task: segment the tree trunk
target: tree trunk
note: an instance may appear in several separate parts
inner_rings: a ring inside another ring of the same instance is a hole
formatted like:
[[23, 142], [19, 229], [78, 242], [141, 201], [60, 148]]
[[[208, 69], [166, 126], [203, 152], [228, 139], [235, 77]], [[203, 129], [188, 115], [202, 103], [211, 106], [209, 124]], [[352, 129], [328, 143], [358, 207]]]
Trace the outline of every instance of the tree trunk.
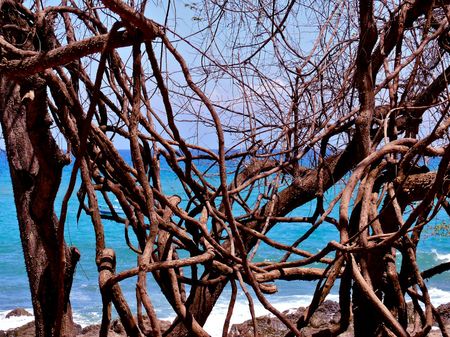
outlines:
[[[59, 222], [54, 212], [54, 201], [60, 184], [63, 166], [67, 164], [68, 160], [57, 146], [49, 128], [51, 124], [47, 110], [47, 102], [46, 87], [43, 81], [36, 76], [18, 84], [2, 76], [0, 87], [0, 116], [10, 169], [19, 226], [25, 261], [28, 275], [35, 318], [36, 336], [75, 336], [69, 296], [76, 264], [80, 255], [76, 248], [66, 246], [64, 241], [59, 242], [58, 237]], [[65, 268], [60, 269], [62, 258], [59, 252], [62, 244], [64, 248]], [[59, 312], [58, 303], [63, 303], [63, 313]]]
[[[284, 216], [294, 209], [312, 200], [316, 197], [320, 168], [317, 170], [312, 170], [305, 175], [295, 180], [290, 186], [279, 193], [277, 201], [272, 211], [272, 216]], [[228, 278], [208, 287], [200, 286], [191, 291], [186, 304], [188, 309], [200, 325], [204, 325], [215, 304], [222, 293], [228, 282]], [[355, 164], [361, 160], [361, 153], [356, 151], [358, 140], [352, 139], [345, 150], [331, 157], [327, 158], [325, 167], [327, 168], [322, 177], [323, 190], [326, 191], [337, 181], [343, 177]], [[189, 333], [183, 324], [181, 320], [176, 320], [166, 336], [182, 337], [189, 336]], [[256, 244], [256, 238], [251, 236], [247, 237], [244, 236], [248, 252]], [[261, 230], [260, 226], [265, 222], [253, 221], [245, 224], [253, 229]], [[210, 280], [215, 278], [219, 275], [205, 273], [202, 277]], [[264, 215], [270, 207], [267, 203], [262, 209], [261, 214]], [[269, 230], [276, 224], [274, 223], [269, 224]], [[228, 241], [225, 245], [229, 245]]]

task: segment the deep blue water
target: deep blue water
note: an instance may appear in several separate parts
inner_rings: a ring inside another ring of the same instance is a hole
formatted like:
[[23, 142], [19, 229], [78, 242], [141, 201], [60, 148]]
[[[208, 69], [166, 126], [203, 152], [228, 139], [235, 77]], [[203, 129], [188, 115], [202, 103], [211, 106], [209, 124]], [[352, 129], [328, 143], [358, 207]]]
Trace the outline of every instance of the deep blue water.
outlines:
[[[31, 308], [31, 304], [26, 273], [22, 253], [12, 189], [5, 153], [0, 152], [0, 227], [2, 231], [0, 238], [0, 312], [19, 307]], [[89, 218], [83, 213], [78, 223], [75, 218], [78, 206], [76, 198], [71, 198], [66, 225], [66, 240], [68, 244], [77, 246], [81, 253], [81, 259], [76, 272], [71, 297], [75, 320], [82, 324], [95, 323], [101, 319], [101, 300], [97, 284], [97, 271], [94, 259], [95, 247], [94, 233]], [[279, 309], [284, 309], [306, 304], [315, 286], [309, 282], [277, 282], [279, 292], [269, 297]], [[136, 255], [125, 245], [123, 225], [104, 220], [106, 245], [115, 249], [118, 263], [117, 270], [119, 271], [135, 266]], [[448, 237], [425, 235], [420, 245], [418, 254], [421, 267], [426, 268], [446, 260], [450, 261], [450, 242]], [[284, 243], [291, 243], [310, 227], [306, 224], [286, 223], [277, 225], [272, 231], [272, 238]], [[311, 236], [306, 245], [300, 248], [316, 251], [323, 247], [329, 240], [338, 239], [338, 232], [332, 225], [324, 224]], [[429, 283], [432, 296], [437, 304], [450, 301], [450, 272], [434, 277]], [[155, 284], [149, 283], [151, 297], [160, 319], [173, 317], [173, 312]], [[162, 170], [163, 186], [166, 193], [183, 195], [177, 180], [169, 170]], [[280, 253], [262, 244], [256, 259], [261, 260], [272, 260], [280, 257]], [[230, 292], [227, 288], [212, 315], [216, 319], [225, 315], [227, 302]], [[249, 317], [246, 303], [241, 293], [234, 321], [238, 321]], [[131, 304], [135, 301], [133, 279], [120, 283]], [[71, 167], [66, 167], [56, 208], [58, 215], [62, 196], [67, 187]], [[314, 211], [314, 205], [309, 204], [296, 211], [294, 215], [308, 216]], [[444, 221], [449, 222], [446, 214], [440, 213], [438, 217], [429, 227]], [[327, 196], [330, 202], [334, 194], [332, 190]], [[212, 169], [210, 180], [217, 180]]]

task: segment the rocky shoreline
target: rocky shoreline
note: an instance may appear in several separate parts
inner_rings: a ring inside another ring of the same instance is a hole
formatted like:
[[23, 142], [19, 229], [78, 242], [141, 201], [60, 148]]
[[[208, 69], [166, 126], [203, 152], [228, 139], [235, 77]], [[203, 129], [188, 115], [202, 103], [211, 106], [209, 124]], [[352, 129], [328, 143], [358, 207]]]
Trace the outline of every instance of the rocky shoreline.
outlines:
[[[340, 318], [339, 307], [338, 303], [331, 301], [325, 301], [318, 309], [311, 319], [310, 324], [305, 328], [304, 332], [309, 336], [322, 329], [329, 327], [338, 322]], [[287, 330], [283, 323], [277, 318], [272, 315], [264, 315], [256, 318], [259, 336], [272, 337], [281, 337], [285, 335]], [[20, 327], [4, 331], [0, 330], [0, 337], [34, 337], [34, 322], [30, 322]], [[252, 320], [249, 320], [242, 323], [233, 325], [230, 330], [228, 337], [254, 337]], [[99, 334], [100, 325], [93, 325], [83, 328], [77, 324], [77, 337], [97, 337]], [[122, 337], [126, 336], [125, 330], [119, 320], [117, 319], [112, 321], [110, 328], [109, 337]], [[450, 332], [450, 303], [441, 305], [437, 309], [446, 327], [448, 332]], [[289, 319], [295, 322], [303, 313], [306, 308], [300, 307], [301, 308], [288, 310], [285, 313]], [[6, 318], [13, 316], [28, 316], [32, 315], [23, 309], [16, 309], [7, 314]], [[434, 328], [427, 336], [434, 337], [442, 336], [439, 330]], [[350, 324], [350, 329], [338, 336], [345, 337], [349, 337], [353, 336], [353, 331]], [[170, 321], [161, 321], [161, 325], [163, 330], [167, 329], [170, 325]], [[414, 318], [409, 317], [411, 324]]]
[[[306, 336], [313, 336], [315, 332], [328, 328], [340, 321], [339, 304], [333, 301], [325, 301], [317, 310], [311, 319], [309, 325], [303, 330]], [[267, 315], [256, 318], [259, 336], [279, 337], [283, 337], [288, 331], [282, 322], [277, 318], [272, 315]], [[233, 325], [229, 333], [228, 337], [254, 337], [252, 320], [241, 323]], [[436, 308], [440, 314], [447, 331], [450, 333], [450, 303], [446, 303]], [[296, 322], [303, 314], [306, 309], [301, 307], [295, 310], [284, 312], [291, 321]], [[427, 336], [432, 337], [441, 337], [442, 335], [437, 326], [437, 322]], [[350, 337], [354, 336], [352, 324], [350, 324], [349, 329], [338, 336], [342, 337]], [[410, 324], [408, 330], [412, 332], [414, 318], [412, 314], [412, 309], [408, 315], [408, 320]]]

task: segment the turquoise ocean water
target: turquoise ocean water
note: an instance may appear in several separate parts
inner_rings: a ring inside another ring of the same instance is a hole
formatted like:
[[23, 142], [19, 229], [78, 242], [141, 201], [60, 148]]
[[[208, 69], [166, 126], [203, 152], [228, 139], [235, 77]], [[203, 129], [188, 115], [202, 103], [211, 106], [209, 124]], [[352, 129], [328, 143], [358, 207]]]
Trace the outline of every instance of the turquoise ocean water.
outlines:
[[[0, 329], [5, 326], [4, 314], [15, 307], [32, 308], [17, 222], [12, 188], [5, 153], [0, 151], [0, 226], [1, 230], [0, 241]], [[97, 271], [94, 259], [95, 248], [93, 231], [89, 218], [83, 214], [78, 222], [76, 221], [77, 201], [74, 197], [69, 205], [68, 219], [66, 225], [66, 240], [69, 245], [75, 245], [81, 251], [81, 259], [76, 272], [71, 297], [75, 320], [83, 326], [99, 322], [101, 318], [101, 300], [97, 283]], [[418, 255], [421, 268], [425, 269], [445, 261], [450, 261], [450, 238], [431, 235], [433, 225], [443, 222], [448, 222], [448, 216], [442, 211], [434, 222], [430, 224], [419, 247]], [[269, 297], [276, 307], [281, 310], [307, 305], [316, 284], [309, 282], [278, 282], [278, 293]], [[104, 220], [106, 244], [116, 250], [119, 271], [135, 266], [136, 256], [124, 243], [124, 226]], [[450, 272], [446, 272], [428, 281], [430, 292], [435, 305], [450, 301]], [[309, 224], [281, 224], [272, 230], [272, 238], [284, 243], [291, 243], [309, 228]], [[221, 335], [221, 331], [216, 329], [223, 321], [226, 313], [230, 291], [226, 289], [206, 325], [207, 331], [213, 335]], [[303, 248], [316, 251], [323, 247], [329, 240], [338, 239], [338, 233], [332, 225], [324, 224], [316, 232]], [[160, 319], [170, 319], [175, 315], [155, 284], [149, 283], [150, 293]], [[163, 170], [163, 187], [166, 193], [182, 195], [179, 184], [173, 175], [167, 170]], [[247, 301], [241, 292], [232, 322], [240, 322], [250, 317]], [[255, 259], [262, 260], [272, 260], [280, 257], [280, 253], [262, 245]], [[135, 302], [134, 283], [132, 279], [120, 284], [134, 309]], [[66, 167], [56, 208], [58, 215], [62, 196], [67, 186], [71, 168]], [[306, 205], [294, 214], [298, 216], [310, 216], [315, 205]], [[263, 314], [264, 310], [261, 305], [256, 304], [256, 314]], [[329, 298], [336, 299], [337, 288]], [[333, 196], [332, 190], [328, 196], [330, 202]]]

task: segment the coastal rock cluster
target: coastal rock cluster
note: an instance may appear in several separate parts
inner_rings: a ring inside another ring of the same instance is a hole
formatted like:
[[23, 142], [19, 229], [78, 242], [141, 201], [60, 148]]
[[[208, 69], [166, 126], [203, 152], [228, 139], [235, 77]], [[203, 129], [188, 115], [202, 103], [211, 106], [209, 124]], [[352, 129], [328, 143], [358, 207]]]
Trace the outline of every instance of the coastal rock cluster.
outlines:
[[[333, 301], [325, 301], [317, 310], [311, 319], [309, 324], [304, 331], [306, 335], [312, 335], [319, 330], [330, 327], [334, 324], [339, 322], [340, 319], [339, 304]], [[256, 318], [258, 334], [262, 336], [279, 337], [284, 337], [288, 330], [278, 318], [272, 315], [267, 315]], [[229, 333], [229, 337], [254, 337], [254, 330], [252, 320], [249, 320], [242, 323], [233, 325]], [[302, 315], [307, 308], [302, 307], [292, 310], [292, 309], [284, 312], [288, 319], [295, 323]], [[348, 331], [349, 334], [341, 335], [350, 337], [352, 335], [352, 331]]]
[[[339, 307], [338, 303], [331, 301], [325, 301], [318, 309], [311, 319], [309, 324], [304, 331], [307, 335], [313, 336], [315, 332], [331, 326], [339, 321], [340, 317]], [[273, 315], [264, 315], [256, 318], [258, 332], [260, 336], [271, 337], [281, 337], [285, 335], [287, 330], [283, 323]], [[20, 327], [6, 331], [0, 331], [0, 337], [34, 337], [34, 321]], [[233, 325], [230, 330], [228, 337], [254, 337], [252, 320], [249, 320], [242, 323]], [[93, 325], [83, 328], [77, 325], [77, 337], [96, 337], [99, 335], [100, 325]], [[119, 319], [112, 320], [108, 337], [125, 337], [126, 333]], [[450, 331], [450, 303], [440, 305], [437, 309], [448, 331]], [[301, 307], [297, 309], [292, 309], [284, 312], [291, 321], [296, 322], [303, 314], [306, 308]], [[10, 312], [6, 317], [19, 316], [31, 316], [26, 310], [19, 308]], [[350, 337], [354, 335], [350, 324], [350, 328], [339, 337]], [[430, 337], [436, 337], [441, 336], [439, 331], [434, 329], [427, 335]], [[162, 330], [166, 330], [170, 326], [170, 322], [166, 321], [161, 321]], [[412, 316], [408, 320], [413, 321]]]
[[8, 313], [5, 317], [8, 318], [14, 317], [27, 316], [31, 316], [33, 315], [26, 310], [22, 308], [16, 308]]
[[[338, 322], [340, 318], [339, 305], [333, 301], [325, 301], [317, 310], [311, 319], [309, 325], [303, 330], [306, 336], [314, 336], [314, 333], [324, 329], [329, 328], [334, 324]], [[280, 320], [272, 315], [267, 315], [256, 318], [259, 336], [282, 337], [287, 333], [287, 329]], [[229, 337], [254, 337], [252, 320], [249, 320], [242, 323], [233, 325], [228, 336]], [[446, 326], [448, 332], [450, 332], [450, 303], [438, 306], [437, 310]], [[295, 310], [291, 310], [284, 312], [292, 322], [296, 322], [303, 314], [306, 309], [301, 307]], [[351, 337], [354, 335], [351, 323], [349, 329], [338, 336], [342, 337]], [[409, 328], [412, 330], [412, 325], [414, 321], [412, 314], [412, 310], [411, 303], [409, 303], [408, 320], [411, 324]], [[428, 334], [428, 337], [442, 337], [440, 331], [435, 328]]]

